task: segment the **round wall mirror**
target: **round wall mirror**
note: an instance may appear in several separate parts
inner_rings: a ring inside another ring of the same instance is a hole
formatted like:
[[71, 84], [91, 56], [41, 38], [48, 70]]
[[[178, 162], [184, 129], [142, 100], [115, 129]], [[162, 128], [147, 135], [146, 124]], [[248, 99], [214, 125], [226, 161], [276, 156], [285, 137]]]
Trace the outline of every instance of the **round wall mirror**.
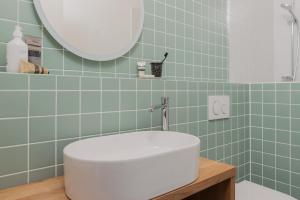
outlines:
[[128, 52], [133, 47], [140, 37], [143, 28], [144, 16], [144, 5], [143, 0], [34, 0], [34, 4], [38, 14], [42, 22], [50, 34], [64, 47], [68, 50], [77, 55], [90, 60], [103, 61], [112, 60], [121, 56]]

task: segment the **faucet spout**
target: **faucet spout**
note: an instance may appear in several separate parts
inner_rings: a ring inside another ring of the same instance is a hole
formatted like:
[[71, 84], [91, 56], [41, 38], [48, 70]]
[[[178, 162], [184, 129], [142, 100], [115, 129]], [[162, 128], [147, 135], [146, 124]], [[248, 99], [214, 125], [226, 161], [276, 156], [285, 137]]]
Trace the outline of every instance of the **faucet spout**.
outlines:
[[149, 112], [153, 112], [158, 109], [161, 109], [162, 115], [162, 131], [168, 131], [169, 129], [169, 97], [162, 97], [162, 101], [161, 105], [157, 105], [150, 108], [149, 111]]

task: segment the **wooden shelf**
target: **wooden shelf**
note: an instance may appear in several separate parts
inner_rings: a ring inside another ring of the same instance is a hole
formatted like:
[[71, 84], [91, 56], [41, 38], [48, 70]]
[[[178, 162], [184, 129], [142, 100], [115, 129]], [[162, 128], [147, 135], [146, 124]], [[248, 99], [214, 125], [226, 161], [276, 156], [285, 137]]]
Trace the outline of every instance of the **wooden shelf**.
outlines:
[[[197, 200], [195, 199], [207, 200], [211, 199], [218, 200], [234, 200], [235, 190], [235, 167], [225, 164], [201, 158], [200, 159], [200, 175], [197, 180], [190, 184], [153, 199], [154, 200]], [[40, 182], [34, 183], [29, 184], [3, 190], [0, 190], [0, 199], [3, 200], [69, 200], [65, 195], [64, 188], [64, 181], [63, 177], [59, 177]]]
[[[213, 161], [206, 159], [200, 158], [200, 174], [197, 180], [190, 184], [153, 199], [154, 200], [179, 200], [186, 199], [190, 200], [197, 199], [206, 200], [234, 200], [235, 192], [235, 167], [225, 164], [219, 162]], [[222, 198], [216, 196], [218, 195]], [[217, 192], [213, 190], [219, 191]]]

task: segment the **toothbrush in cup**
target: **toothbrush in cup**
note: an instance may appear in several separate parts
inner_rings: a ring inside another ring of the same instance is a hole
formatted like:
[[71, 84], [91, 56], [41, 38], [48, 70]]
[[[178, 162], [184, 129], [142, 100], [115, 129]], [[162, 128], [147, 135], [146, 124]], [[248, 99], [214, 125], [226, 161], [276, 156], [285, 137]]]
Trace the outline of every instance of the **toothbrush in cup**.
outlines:
[[167, 51], [164, 55], [164, 59], [160, 62], [155, 62], [151, 63], [151, 67], [152, 75], [154, 75], [156, 77], [162, 77], [162, 68], [163, 64], [167, 58], [168, 57], [168, 53]]

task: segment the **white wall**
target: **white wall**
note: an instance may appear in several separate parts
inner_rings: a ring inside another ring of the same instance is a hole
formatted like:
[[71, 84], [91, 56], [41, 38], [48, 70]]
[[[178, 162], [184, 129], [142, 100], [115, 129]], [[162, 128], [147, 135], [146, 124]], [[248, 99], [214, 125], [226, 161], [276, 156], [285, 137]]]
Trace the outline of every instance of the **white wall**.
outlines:
[[273, 5], [273, 0], [229, 0], [229, 27], [230, 49], [230, 80], [233, 82], [243, 82], [248, 83], [266, 81], [272, 81], [274, 72], [273, 67]]
[[[286, 76], [291, 74], [291, 44], [290, 35], [291, 29], [287, 22], [289, 16], [288, 12], [280, 7], [280, 4], [284, 2], [290, 3], [292, 0], [229, 0], [229, 27], [230, 49], [230, 82], [237, 82], [249, 83], [260, 82], [268, 82], [281, 81], [281, 76]], [[296, 8], [297, 14], [300, 20], [300, 3], [296, 2]], [[300, 69], [299, 71], [299, 78], [300, 76]]]

